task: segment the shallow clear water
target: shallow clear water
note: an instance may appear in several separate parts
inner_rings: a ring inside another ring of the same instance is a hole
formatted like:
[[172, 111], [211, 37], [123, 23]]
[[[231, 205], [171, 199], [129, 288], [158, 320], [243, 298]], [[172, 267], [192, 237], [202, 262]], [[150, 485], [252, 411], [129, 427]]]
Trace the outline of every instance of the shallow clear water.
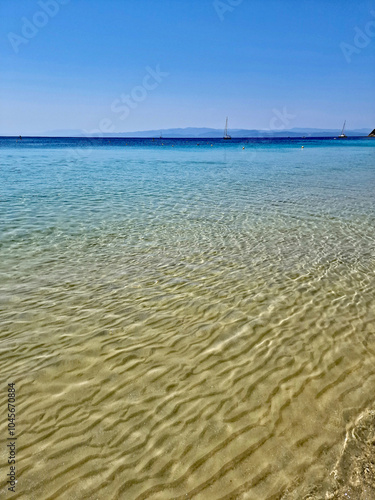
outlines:
[[[14, 498], [141, 499], [321, 499], [340, 485], [356, 499], [356, 484], [374, 497], [370, 477], [356, 467], [346, 445], [370, 454], [375, 398], [375, 140], [256, 140], [250, 141], [114, 140], [0, 139], [0, 302], [1, 408], [5, 408], [5, 384], [17, 382], [17, 492]], [[0, 492], [6, 493], [6, 446], [0, 449]], [[6, 436], [5, 416], [0, 423], [0, 435]], [[367, 432], [354, 433], [360, 421]]]

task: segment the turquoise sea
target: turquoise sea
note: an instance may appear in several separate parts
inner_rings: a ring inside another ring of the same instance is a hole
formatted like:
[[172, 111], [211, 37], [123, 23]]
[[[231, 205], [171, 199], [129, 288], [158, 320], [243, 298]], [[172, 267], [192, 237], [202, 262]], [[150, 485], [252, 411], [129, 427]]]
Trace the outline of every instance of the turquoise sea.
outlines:
[[[6, 386], [15, 381], [17, 398], [17, 485], [15, 499], [117, 499], [278, 500], [375, 499], [375, 139], [289, 139], [210, 140], [156, 139], [72, 139], [0, 138], [0, 378], [2, 382], [0, 435], [6, 437]], [[4, 443], [0, 450], [0, 497], [6, 497], [7, 451]]]

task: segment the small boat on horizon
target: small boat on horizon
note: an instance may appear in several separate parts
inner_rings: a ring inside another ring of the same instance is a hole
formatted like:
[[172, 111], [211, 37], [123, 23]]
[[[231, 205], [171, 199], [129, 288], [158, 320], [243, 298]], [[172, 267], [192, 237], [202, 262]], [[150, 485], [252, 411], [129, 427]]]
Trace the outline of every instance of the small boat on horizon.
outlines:
[[346, 122], [346, 120], [345, 120], [341, 134], [337, 137], [340, 139], [347, 138], [347, 137], [344, 132], [345, 132]]
[[224, 135], [223, 139], [226, 140], [230, 140], [233, 138], [229, 135], [228, 134], [228, 116], [226, 119], [226, 123], [224, 133]]

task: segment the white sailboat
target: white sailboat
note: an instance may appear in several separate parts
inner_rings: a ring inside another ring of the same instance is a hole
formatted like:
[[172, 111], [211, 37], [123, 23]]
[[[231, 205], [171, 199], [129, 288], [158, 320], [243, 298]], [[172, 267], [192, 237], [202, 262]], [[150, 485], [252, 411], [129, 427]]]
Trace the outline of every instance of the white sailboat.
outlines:
[[228, 135], [228, 116], [226, 119], [226, 122], [224, 134], [224, 140], [230, 140], [232, 139], [230, 135]]
[[344, 132], [345, 132], [346, 122], [346, 120], [345, 120], [342, 131], [338, 138], [347, 138], [347, 137]]

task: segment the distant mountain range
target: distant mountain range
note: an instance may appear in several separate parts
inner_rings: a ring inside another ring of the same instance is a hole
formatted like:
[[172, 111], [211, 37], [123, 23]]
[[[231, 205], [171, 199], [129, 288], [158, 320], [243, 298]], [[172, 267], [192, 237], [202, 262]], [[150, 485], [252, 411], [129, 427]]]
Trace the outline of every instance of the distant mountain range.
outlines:
[[[42, 135], [46, 137], [94, 137], [155, 138], [159, 138], [162, 134], [162, 138], [219, 138], [223, 137], [223, 130], [219, 129], [205, 128], [191, 128], [175, 128], [160, 130], [153, 130], [118, 133], [88, 134], [81, 130], [69, 130], [69, 129], [49, 131]], [[262, 130], [232, 129], [227, 132], [234, 138], [251, 138], [274, 137], [336, 137], [341, 133], [341, 129], [294, 128], [287, 130]], [[357, 129], [345, 131], [348, 137], [368, 136], [372, 129]]]

